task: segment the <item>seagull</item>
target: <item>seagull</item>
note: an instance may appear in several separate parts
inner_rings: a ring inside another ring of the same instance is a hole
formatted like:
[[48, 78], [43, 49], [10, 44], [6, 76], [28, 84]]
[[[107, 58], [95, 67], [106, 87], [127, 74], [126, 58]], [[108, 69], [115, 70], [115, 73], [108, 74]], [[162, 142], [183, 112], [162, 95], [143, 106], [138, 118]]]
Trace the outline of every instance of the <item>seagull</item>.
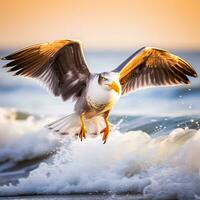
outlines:
[[[105, 144], [111, 129], [111, 125], [108, 120], [111, 111], [113, 107], [120, 98], [122, 96], [140, 89], [162, 86], [173, 86], [183, 84], [189, 84], [189, 80], [187, 76], [197, 77], [197, 74], [190, 64], [179, 57], [164, 50], [151, 47], [143, 47], [134, 53], [117, 67], [111, 71], [99, 73], [91, 73], [86, 63], [80, 41], [70, 40], [56, 40], [52, 42], [38, 44], [20, 50], [2, 58], [2, 59], [11, 61], [2, 67], [9, 68], [8, 72], [15, 72], [13, 74], [40, 80], [55, 96], [60, 96], [65, 101], [71, 98], [75, 100], [74, 110], [73, 114], [56, 121], [46, 126], [50, 129], [61, 134], [69, 134], [70, 127], [78, 125], [78, 129], [76, 126], [76, 135], [82, 140], [86, 137], [89, 127], [94, 126], [91, 123], [95, 121], [97, 127], [103, 120], [104, 124], [100, 131], [103, 135], [102, 139]], [[94, 129], [93, 131], [98, 131]]]

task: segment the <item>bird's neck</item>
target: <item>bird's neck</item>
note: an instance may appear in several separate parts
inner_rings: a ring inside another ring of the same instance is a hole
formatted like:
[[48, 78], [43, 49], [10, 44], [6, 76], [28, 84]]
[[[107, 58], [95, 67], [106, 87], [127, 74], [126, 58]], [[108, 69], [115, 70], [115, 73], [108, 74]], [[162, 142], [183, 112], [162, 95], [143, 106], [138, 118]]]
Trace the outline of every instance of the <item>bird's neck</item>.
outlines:
[[120, 95], [121, 94], [119, 94], [113, 90], [109, 90], [105, 88], [101, 85], [100, 86], [96, 80], [91, 80], [89, 84], [89, 86], [87, 92], [87, 99], [88, 99], [94, 103], [100, 105], [113, 103], [113, 104], [119, 99]]

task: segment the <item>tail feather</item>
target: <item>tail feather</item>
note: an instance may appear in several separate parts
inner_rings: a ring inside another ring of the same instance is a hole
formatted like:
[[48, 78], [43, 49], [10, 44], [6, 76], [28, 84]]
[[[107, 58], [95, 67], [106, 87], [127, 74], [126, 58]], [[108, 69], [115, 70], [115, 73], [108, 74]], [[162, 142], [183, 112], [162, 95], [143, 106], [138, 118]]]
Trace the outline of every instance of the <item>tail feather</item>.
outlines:
[[[57, 133], [61, 135], [70, 135], [76, 137], [79, 135], [81, 128], [80, 117], [77, 113], [73, 113], [73, 114], [66, 116], [51, 123], [46, 126], [48, 129], [55, 133]], [[87, 134], [90, 135], [95, 135], [100, 134], [105, 127], [105, 123], [103, 117], [99, 116], [89, 119], [85, 119], [84, 121], [87, 128]]]

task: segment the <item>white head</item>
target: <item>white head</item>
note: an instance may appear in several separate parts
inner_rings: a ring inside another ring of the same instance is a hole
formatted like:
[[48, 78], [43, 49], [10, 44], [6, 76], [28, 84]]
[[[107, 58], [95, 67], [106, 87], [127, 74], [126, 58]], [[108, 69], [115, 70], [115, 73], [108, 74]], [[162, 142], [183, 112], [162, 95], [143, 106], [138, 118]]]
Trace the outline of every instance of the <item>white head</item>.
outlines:
[[119, 80], [119, 73], [113, 72], [103, 72], [98, 75], [98, 84], [102, 86], [104, 89], [109, 90], [113, 90], [117, 93], [120, 94], [121, 92], [121, 86]]

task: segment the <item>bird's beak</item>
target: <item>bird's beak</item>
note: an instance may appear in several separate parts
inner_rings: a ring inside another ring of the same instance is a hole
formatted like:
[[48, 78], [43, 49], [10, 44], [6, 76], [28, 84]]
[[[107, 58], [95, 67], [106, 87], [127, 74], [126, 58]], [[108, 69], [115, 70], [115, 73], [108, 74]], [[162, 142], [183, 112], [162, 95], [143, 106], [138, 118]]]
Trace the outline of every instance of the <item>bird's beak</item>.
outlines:
[[119, 94], [120, 93], [120, 89], [117, 83], [113, 81], [111, 84], [107, 84], [108, 86]]

